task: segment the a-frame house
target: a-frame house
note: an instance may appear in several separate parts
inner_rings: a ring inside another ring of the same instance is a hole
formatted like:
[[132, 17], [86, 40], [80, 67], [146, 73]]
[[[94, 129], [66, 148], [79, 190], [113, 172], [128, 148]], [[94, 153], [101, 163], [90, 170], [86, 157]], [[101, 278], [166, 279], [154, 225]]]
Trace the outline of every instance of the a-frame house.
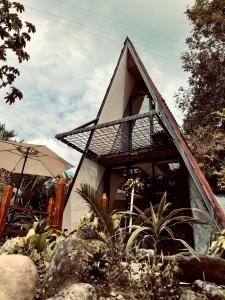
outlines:
[[[209, 214], [210, 220], [218, 230], [225, 226], [225, 216], [210, 187], [185, 141], [174, 118], [161, 95], [148, 74], [131, 41], [127, 37], [122, 50], [118, 62], [96, 119], [71, 131], [56, 135], [57, 139], [83, 154], [76, 172], [64, 213], [64, 227], [70, 229], [88, 209], [76, 192], [81, 183], [89, 183], [101, 194], [107, 196], [109, 209], [128, 209], [129, 202], [121, 187], [125, 180], [131, 177], [139, 177], [144, 182], [145, 190], [135, 196], [135, 204], [142, 209], [148, 208], [150, 200], [153, 204], [158, 202], [164, 192], [168, 191], [168, 201], [172, 202], [173, 208], [186, 207], [199, 208]], [[195, 245], [196, 250], [204, 251], [209, 240], [210, 229], [196, 226], [192, 229], [188, 228], [181, 228], [179, 235]]]

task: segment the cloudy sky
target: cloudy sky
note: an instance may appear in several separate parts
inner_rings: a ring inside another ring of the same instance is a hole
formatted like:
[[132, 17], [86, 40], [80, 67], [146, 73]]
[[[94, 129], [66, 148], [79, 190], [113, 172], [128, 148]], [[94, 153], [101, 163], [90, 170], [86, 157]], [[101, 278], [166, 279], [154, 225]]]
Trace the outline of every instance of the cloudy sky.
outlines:
[[[35, 24], [37, 30], [27, 48], [31, 57], [30, 61], [19, 66], [21, 74], [15, 85], [23, 91], [24, 99], [10, 106], [4, 103], [4, 96], [1, 90], [0, 115], [0, 122], [5, 123], [7, 128], [16, 130], [18, 136], [26, 142], [45, 144], [76, 166], [80, 156], [74, 150], [55, 140], [55, 134], [72, 129], [94, 118], [102, 101], [114, 69], [126, 36], [130, 38], [136, 48], [148, 71], [179, 123], [182, 121], [182, 114], [176, 109], [173, 97], [178, 88], [186, 83], [186, 76], [183, 72], [180, 57], [181, 52], [186, 49], [185, 40], [190, 31], [190, 26], [184, 14], [186, 7], [192, 4], [194, 0], [82, 0], [21, 0], [26, 7], [25, 19]], [[15, 63], [14, 59], [10, 57], [10, 63]]]

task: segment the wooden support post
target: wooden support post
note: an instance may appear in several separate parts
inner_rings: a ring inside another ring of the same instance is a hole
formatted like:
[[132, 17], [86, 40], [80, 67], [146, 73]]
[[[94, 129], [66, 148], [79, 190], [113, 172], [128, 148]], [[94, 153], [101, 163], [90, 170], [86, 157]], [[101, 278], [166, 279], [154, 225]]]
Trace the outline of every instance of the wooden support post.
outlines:
[[55, 225], [61, 228], [62, 227], [62, 223], [64, 207], [65, 203], [66, 185], [66, 180], [63, 178], [61, 178], [58, 183], [57, 185], [56, 194], [56, 207], [55, 211], [54, 224], [52, 225]]
[[12, 197], [13, 193], [13, 187], [12, 185], [8, 185], [4, 193], [2, 202], [0, 212], [0, 239], [2, 238], [5, 230], [5, 225], [7, 217], [10, 204], [10, 201]]
[[49, 200], [48, 207], [47, 211], [48, 215], [47, 219], [48, 225], [52, 225], [54, 220], [54, 216], [55, 204], [54, 198], [50, 198]]

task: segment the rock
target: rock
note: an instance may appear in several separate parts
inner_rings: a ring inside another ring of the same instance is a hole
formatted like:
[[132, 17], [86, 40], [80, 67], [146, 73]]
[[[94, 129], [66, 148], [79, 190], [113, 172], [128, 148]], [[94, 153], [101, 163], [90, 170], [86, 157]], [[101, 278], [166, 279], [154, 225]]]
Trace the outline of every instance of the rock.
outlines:
[[186, 291], [185, 289], [182, 293], [181, 298], [180, 296], [179, 300], [205, 300], [209, 299], [205, 296], [197, 293], [191, 290], [187, 289]]
[[15, 252], [15, 248], [19, 241], [23, 239], [19, 237], [15, 238], [6, 240], [6, 242], [1, 246], [0, 250], [0, 254], [13, 254]]
[[92, 285], [84, 283], [75, 283], [77, 284], [73, 284], [68, 287], [66, 287], [59, 292], [59, 293], [54, 296], [50, 298], [47, 299], [50, 300], [93, 300], [97, 300], [97, 296], [95, 288]]
[[117, 296], [115, 292], [113, 290], [110, 294], [111, 297], [116, 297]]
[[87, 266], [86, 259], [87, 261], [87, 252], [82, 241], [78, 239], [75, 235], [69, 237], [59, 244], [54, 255], [52, 260], [47, 270], [42, 286], [42, 291], [43, 299], [53, 296], [65, 287], [73, 284], [82, 282], [82, 276]]
[[200, 280], [196, 280], [193, 285], [192, 289], [195, 291], [200, 293], [212, 300], [224, 300], [225, 298], [224, 291], [224, 287], [217, 286], [216, 284], [205, 281]]
[[36, 267], [33, 262], [29, 257], [21, 255], [6, 255], [2, 254], [4, 255], [0, 255], [0, 268], [1, 272], [0, 281], [0, 300], [12, 300], [14, 299], [19, 300], [32, 300], [34, 299], [38, 281], [38, 275]]

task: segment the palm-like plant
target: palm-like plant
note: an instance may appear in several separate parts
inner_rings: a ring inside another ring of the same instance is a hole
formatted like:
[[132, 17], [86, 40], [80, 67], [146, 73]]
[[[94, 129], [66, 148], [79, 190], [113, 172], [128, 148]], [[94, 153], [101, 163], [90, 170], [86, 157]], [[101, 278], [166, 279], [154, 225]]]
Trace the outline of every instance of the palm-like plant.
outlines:
[[133, 226], [134, 230], [129, 239], [126, 246], [126, 252], [136, 241], [138, 236], [142, 233], [142, 237], [144, 234], [144, 238], [148, 237], [151, 240], [155, 256], [159, 250], [159, 244], [164, 240], [174, 240], [178, 241], [183, 244], [188, 251], [194, 255], [195, 255], [195, 251], [187, 242], [182, 239], [176, 239], [173, 230], [175, 225], [184, 224], [184, 223], [193, 225], [194, 224], [208, 224], [208, 223], [199, 219], [192, 217], [193, 216], [181, 215], [181, 214], [188, 211], [196, 210], [200, 212], [203, 212], [197, 209], [185, 208], [175, 209], [167, 213], [168, 208], [171, 204], [166, 201], [167, 194], [165, 192], [159, 204], [155, 209], [150, 202], [150, 209], [149, 214], [147, 214], [135, 206], [137, 213], [134, 214], [141, 220], [141, 226]]
[[103, 239], [103, 238], [98, 232], [94, 231], [90, 228], [88, 228], [87, 232], [84, 228], [80, 232], [85, 239], [99, 239], [100, 241], [104, 241], [105, 243], [109, 245], [112, 254], [114, 254], [115, 244], [114, 245], [116, 233], [114, 226], [112, 214], [108, 211], [102, 200], [100, 196], [95, 189], [88, 184], [81, 184], [81, 185], [80, 189], [77, 189], [78, 194], [80, 195], [97, 217], [98, 218], [100, 223], [100, 227], [104, 228], [105, 234], [107, 238], [107, 240]]
[[48, 179], [47, 177], [38, 175], [33, 175], [35, 176], [26, 176], [25, 179], [25, 184], [22, 184], [20, 188], [22, 193], [23, 206], [25, 207], [28, 206], [32, 198], [35, 193]]

